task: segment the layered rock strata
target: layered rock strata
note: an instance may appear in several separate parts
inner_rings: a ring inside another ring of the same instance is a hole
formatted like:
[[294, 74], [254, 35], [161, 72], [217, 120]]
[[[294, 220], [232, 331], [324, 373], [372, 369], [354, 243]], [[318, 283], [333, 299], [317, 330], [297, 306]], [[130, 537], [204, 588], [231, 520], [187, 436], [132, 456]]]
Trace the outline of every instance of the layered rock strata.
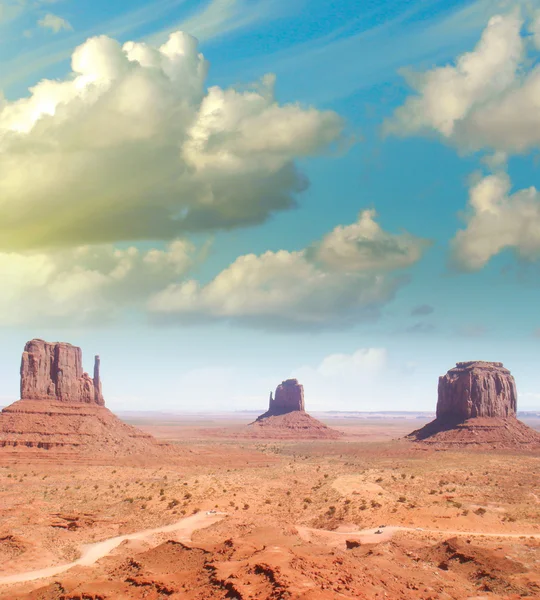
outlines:
[[515, 380], [508, 369], [504, 368], [501, 362], [470, 361], [457, 363], [455, 368], [449, 370], [445, 375], [440, 377], [438, 387], [437, 419], [449, 422], [461, 422], [471, 418], [482, 417], [494, 417], [507, 418], [516, 416], [517, 396]]
[[104, 401], [101, 389], [99, 356], [95, 357], [93, 378], [83, 371], [82, 364], [82, 352], [80, 348], [67, 343], [49, 343], [39, 339], [34, 339], [26, 344], [22, 357], [20, 373], [21, 379], [20, 386], [21, 400], [43, 400], [72, 403], [94, 404], [104, 406]]
[[289, 379], [284, 381], [276, 387], [275, 395], [270, 394], [269, 409], [248, 426], [247, 437], [253, 437], [284, 439], [334, 439], [340, 437], [342, 434], [310, 416], [305, 410], [304, 389], [297, 379]]
[[436, 419], [422, 428], [411, 433], [408, 438], [416, 441], [446, 447], [484, 446], [497, 448], [533, 446], [540, 445], [540, 434], [517, 419], [517, 394], [515, 381], [509, 370], [499, 362], [470, 361], [457, 363], [455, 367], [439, 378]]
[[22, 357], [20, 375], [21, 399], [0, 411], [0, 459], [18, 458], [31, 452], [33, 457], [47, 457], [51, 460], [72, 460], [77, 457], [86, 460], [107, 456], [122, 457], [156, 457], [171, 453], [171, 447], [159, 443], [151, 436], [123, 422], [104, 406], [100, 376], [100, 358], [95, 356], [93, 378], [82, 370], [82, 349], [66, 343], [50, 343], [36, 339], [26, 344]]
[[267, 412], [259, 418], [264, 418], [270, 416], [276, 416], [285, 414], [296, 411], [305, 411], [304, 398], [304, 391], [303, 386], [299, 383], [297, 379], [287, 379], [277, 386], [274, 397], [270, 392], [269, 408]]

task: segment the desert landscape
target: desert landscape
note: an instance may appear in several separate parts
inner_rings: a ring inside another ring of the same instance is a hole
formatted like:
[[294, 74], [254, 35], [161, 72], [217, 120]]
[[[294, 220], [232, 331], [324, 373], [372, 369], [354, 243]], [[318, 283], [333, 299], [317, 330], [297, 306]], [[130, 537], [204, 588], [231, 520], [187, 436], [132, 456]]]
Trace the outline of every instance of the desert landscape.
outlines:
[[129, 0], [0, 0], [0, 600], [540, 600], [540, 0]]
[[440, 379], [436, 418], [418, 414], [318, 415], [326, 424], [309, 416], [301, 383], [291, 379], [279, 385], [264, 415], [171, 416], [146, 414], [126, 415], [127, 425], [105, 409], [98, 368], [92, 380], [82, 371], [80, 348], [34, 340], [24, 348], [21, 370], [21, 399], [0, 413], [0, 598], [30, 600], [207, 598], [264, 599], [399, 598], [442, 599], [511, 599], [540, 597], [540, 435], [534, 414], [526, 424], [516, 419], [517, 391], [512, 375], [499, 363], [460, 363]]

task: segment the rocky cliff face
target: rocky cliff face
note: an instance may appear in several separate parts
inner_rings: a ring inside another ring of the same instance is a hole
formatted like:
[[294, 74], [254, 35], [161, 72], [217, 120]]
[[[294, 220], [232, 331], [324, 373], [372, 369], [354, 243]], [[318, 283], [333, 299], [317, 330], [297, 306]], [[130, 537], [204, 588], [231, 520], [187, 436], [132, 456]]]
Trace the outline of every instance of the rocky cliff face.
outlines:
[[104, 406], [99, 373], [99, 357], [95, 356], [94, 375], [93, 379], [82, 370], [82, 354], [81, 349], [66, 343], [49, 343], [38, 339], [27, 342], [22, 356], [21, 367], [21, 400], [52, 400], [61, 402], [94, 404]]
[[470, 418], [485, 417], [494, 417], [507, 418], [516, 416], [517, 397], [515, 381], [509, 370], [503, 367], [502, 363], [494, 362], [473, 361], [457, 363], [455, 367], [439, 378], [437, 412], [437, 420], [443, 422], [462, 422]]
[[442, 449], [447, 448], [535, 448], [540, 447], [540, 433], [528, 427], [516, 418], [517, 398], [515, 381], [509, 370], [503, 367], [502, 363], [494, 362], [473, 361], [457, 363], [455, 367], [439, 378], [437, 411], [436, 419], [410, 434], [408, 439]]
[[295, 411], [305, 411], [304, 400], [304, 393], [303, 386], [295, 379], [289, 379], [281, 383], [276, 389], [275, 396], [270, 395], [269, 409], [267, 414], [275, 416], [284, 414]]

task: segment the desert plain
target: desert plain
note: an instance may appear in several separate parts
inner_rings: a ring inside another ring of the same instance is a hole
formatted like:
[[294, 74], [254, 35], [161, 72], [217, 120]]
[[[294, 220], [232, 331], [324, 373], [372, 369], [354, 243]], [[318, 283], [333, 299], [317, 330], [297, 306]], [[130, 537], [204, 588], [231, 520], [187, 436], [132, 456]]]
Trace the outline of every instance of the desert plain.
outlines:
[[[51, 599], [168, 598], [304, 599], [343, 598], [495, 599], [540, 598], [540, 449], [497, 449], [483, 448], [444, 450], [422, 446], [402, 438], [431, 419], [429, 415], [318, 414], [318, 418], [343, 434], [339, 440], [248, 439], [238, 436], [255, 414], [176, 415], [133, 413], [120, 415], [125, 421], [177, 448], [174, 457], [77, 458], [47, 453], [39, 449], [11, 450], [0, 455], [0, 599]], [[88, 558], [89, 545], [126, 535]], [[533, 415], [522, 418], [530, 426], [540, 430], [540, 419]], [[62, 570], [86, 554], [88, 563]], [[50, 576], [39, 570], [53, 567], [60, 571]]]

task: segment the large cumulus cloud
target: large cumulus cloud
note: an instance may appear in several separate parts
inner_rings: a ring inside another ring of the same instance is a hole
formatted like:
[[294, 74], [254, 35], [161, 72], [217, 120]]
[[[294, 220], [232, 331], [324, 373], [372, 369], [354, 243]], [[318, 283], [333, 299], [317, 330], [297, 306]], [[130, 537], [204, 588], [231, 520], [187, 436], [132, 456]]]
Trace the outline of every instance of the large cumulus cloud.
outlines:
[[375, 211], [368, 210], [361, 213], [356, 224], [345, 226], [338, 226], [320, 241], [305, 249], [297, 252], [282, 251], [242, 255], [205, 285], [193, 279], [169, 285], [152, 297], [148, 309], [158, 317], [186, 322], [196, 319], [222, 319], [237, 323], [260, 327], [298, 327], [317, 328], [344, 325], [376, 317], [381, 307], [393, 298], [396, 291], [406, 279], [391, 272], [413, 265], [420, 257], [431, 242], [406, 233], [392, 234], [383, 231], [374, 219]]
[[12, 102], [0, 101], [0, 248], [11, 250], [64, 245], [99, 244], [123, 240], [172, 239], [185, 232], [229, 228], [263, 222], [271, 212], [292, 207], [296, 193], [302, 191], [308, 183], [295, 166], [295, 159], [320, 153], [341, 137], [343, 124], [339, 115], [293, 104], [279, 105], [274, 98], [272, 75], [244, 90], [205, 88], [208, 66], [193, 37], [178, 31], [159, 49], [142, 43], [129, 42], [123, 45], [105, 36], [89, 39], [72, 54], [72, 74], [63, 81], [42, 80], [30, 90], [30, 96]]
[[[409, 76], [408, 80], [414, 92], [385, 124], [385, 132], [403, 135], [434, 133], [465, 151], [487, 150], [502, 154], [523, 153], [540, 146], [540, 112], [537, 107], [540, 90], [540, 66], [537, 61], [538, 57], [540, 22], [538, 17], [527, 23], [517, 11], [504, 15], [491, 17], [475, 49], [457, 57], [454, 63]], [[532, 31], [532, 38], [527, 36], [523, 27], [527, 24]]]
[[466, 228], [457, 232], [452, 242], [453, 260], [457, 267], [470, 271], [476, 271], [485, 266], [491, 258], [505, 250], [511, 250], [524, 260], [535, 260], [540, 258], [540, 192], [534, 187], [517, 191], [511, 195], [511, 180], [505, 172], [499, 172], [483, 178], [473, 185], [470, 191], [468, 209], [465, 216]]
[[140, 250], [132, 246], [121, 249], [111, 245], [89, 246], [45, 252], [0, 252], [0, 325], [11, 325], [45, 323], [56, 326], [94, 324], [105, 323], [124, 315], [124, 311], [132, 309], [140, 311], [149, 296], [158, 289], [184, 276], [197, 261], [204, 258], [206, 247], [198, 250], [189, 242], [176, 240], [163, 249]]

